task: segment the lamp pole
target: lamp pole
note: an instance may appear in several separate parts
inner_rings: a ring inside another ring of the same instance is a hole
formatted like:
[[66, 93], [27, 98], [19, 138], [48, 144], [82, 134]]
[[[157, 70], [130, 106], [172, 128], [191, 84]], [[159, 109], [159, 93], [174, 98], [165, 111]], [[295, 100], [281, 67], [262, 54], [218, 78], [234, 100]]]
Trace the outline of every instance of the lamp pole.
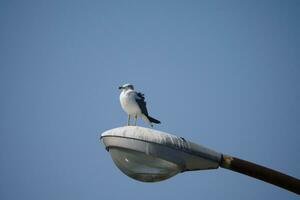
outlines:
[[106, 131], [101, 135], [100, 139], [105, 146], [107, 151], [109, 151], [114, 162], [119, 169], [128, 176], [134, 179], [145, 182], [153, 182], [165, 180], [181, 172], [199, 170], [216, 169], [220, 167], [234, 171], [264, 181], [300, 195], [300, 180], [277, 171], [234, 157], [220, 153], [177, 136], [152, 129], [135, 126], [125, 126]]
[[220, 167], [234, 171], [239, 173], [244, 174], [249, 176], [272, 184], [290, 191], [300, 195], [300, 180], [290, 176], [266, 167], [247, 161], [234, 157], [226, 155], [222, 155], [221, 161], [220, 163]]

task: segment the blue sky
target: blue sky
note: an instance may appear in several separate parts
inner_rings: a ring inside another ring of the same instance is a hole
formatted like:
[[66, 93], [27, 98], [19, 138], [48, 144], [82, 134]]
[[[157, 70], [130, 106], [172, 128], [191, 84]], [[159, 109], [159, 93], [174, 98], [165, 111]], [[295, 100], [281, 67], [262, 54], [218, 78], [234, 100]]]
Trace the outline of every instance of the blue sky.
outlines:
[[[149, 113], [163, 122], [156, 129], [178, 135], [218, 151], [261, 164], [299, 178], [300, 174], [299, 142], [300, 120], [300, 48], [300, 1], [104, 1], [2, 1], [0, 3], [0, 134], [0, 198], [8, 200], [25, 199], [74, 199], [184, 199], [194, 198], [209, 199], [298, 199], [296, 195], [274, 186], [224, 169], [183, 173], [161, 183], [141, 183], [126, 177], [115, 166], [99, 140], [99, 136], [104, 130], [125, 125], [127, 117], [120, 107], [118, 86], [127, 82], [134, 84], [136, 89], [146, 94]], [[141, 126], [148, 126], [140, 121]]]

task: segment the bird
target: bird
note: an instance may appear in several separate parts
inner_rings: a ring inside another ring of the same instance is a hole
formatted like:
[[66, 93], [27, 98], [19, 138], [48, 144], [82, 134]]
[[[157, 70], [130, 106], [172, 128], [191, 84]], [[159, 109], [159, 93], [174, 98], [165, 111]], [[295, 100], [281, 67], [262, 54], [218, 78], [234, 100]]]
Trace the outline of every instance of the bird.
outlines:
[[135, 120], [134, 123], [135, 127], [136, 126], [138, 117], [140, 116], [145, 121], [152, 127], [153, 127], [153, 123], [158, 124], [162, 123], [160, 121], [150, 116], [149, 116], [146, 105], [144, 93], [137, 92], [134, 90], [134, 86], [131, 84], [127, 83], [119, 87], [120, 92], [121, 90], [120, 97], [120, 102], [121, 106], [126, 113], [128, 114], [128, 118], [127, 125], [130, 126], [130, 117], [133, 116]]

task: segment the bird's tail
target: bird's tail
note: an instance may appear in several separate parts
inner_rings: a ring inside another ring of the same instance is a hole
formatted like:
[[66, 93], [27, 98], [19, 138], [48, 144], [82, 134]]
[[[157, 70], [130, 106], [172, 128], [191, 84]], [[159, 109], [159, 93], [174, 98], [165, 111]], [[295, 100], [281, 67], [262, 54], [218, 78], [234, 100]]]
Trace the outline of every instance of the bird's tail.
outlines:
[[162, 123], [160, 121], [151, 117], [147, 115], [144, 115], [143, 113], [142, 117], [145, 121], [149, 123], [151, 127], [153, 127], [152, 123], [158, 124]]
[[149, 119], [149, 121], [156, 124], [160, 124], [161, 122], [158, 120], [149, 116], [145, 116]]

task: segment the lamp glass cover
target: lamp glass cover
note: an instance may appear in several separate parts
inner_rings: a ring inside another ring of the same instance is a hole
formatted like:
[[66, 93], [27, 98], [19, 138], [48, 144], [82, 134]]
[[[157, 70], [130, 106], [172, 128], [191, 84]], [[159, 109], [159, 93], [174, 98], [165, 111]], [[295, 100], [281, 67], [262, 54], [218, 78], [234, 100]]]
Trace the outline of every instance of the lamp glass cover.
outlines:
[[175, 175], [181, 171], [180, 167], [176, 164], [157, 157], [152, 156], [141, 152], [120, 148], [110, 147], [109, 151], [114, 162], [120, 170], [128, 176], [134, 179], [145, 182], [152, 182], [161, 181], [169, 178]]

